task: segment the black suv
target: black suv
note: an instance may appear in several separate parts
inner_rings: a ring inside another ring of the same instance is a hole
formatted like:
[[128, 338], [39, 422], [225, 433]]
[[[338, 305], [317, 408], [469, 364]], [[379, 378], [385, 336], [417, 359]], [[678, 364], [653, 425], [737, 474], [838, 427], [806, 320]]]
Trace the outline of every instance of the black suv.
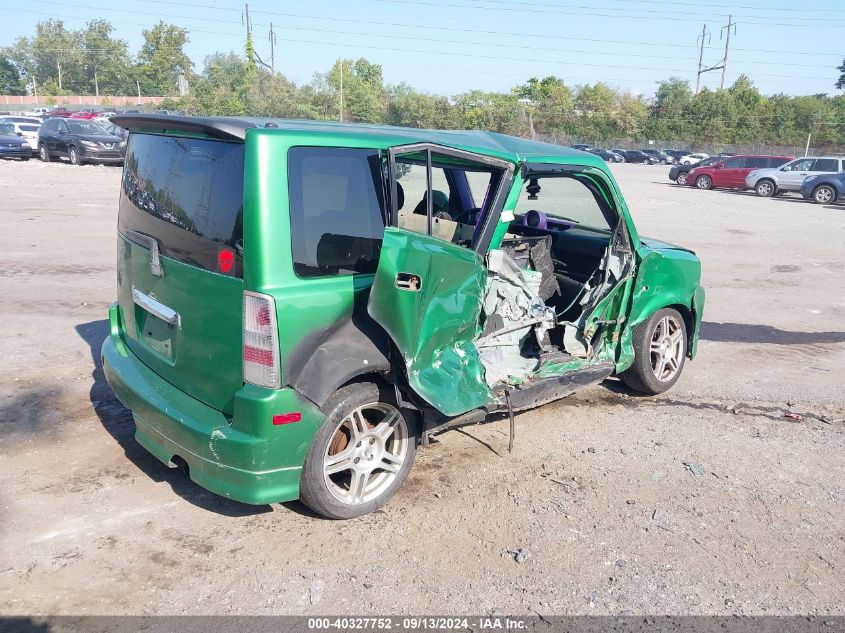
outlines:
[[120, 138], [109, 133], [101, 126], [91, 121], [60, 118], [49, 118], [40, 127], [38, 133], [38, 150], [41, 160], [47, 162], [55, 158], [66, 157], [73, 165], [80, 165], [87, 162], [106, 164], [122, 164], [124, 159], [126, 143]]
[[616, 149], [617, 148], [611, 150], [612, 152], [622, 155], [626, 162], [635, 163], [654, 164], [659, 162], [657, 158], [639, 150], [634, 150]]

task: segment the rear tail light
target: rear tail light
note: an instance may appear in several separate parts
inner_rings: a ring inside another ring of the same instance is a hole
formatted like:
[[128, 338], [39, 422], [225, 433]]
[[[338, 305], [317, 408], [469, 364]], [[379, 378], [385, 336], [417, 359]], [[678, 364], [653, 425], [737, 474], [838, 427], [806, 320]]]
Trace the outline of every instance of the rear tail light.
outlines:
[[267, 295], [245, 291], [244, 296], [243, 327], [243, 381], [267, 388], [280, 388], [280, 379], [278, 333], [274, 299]]

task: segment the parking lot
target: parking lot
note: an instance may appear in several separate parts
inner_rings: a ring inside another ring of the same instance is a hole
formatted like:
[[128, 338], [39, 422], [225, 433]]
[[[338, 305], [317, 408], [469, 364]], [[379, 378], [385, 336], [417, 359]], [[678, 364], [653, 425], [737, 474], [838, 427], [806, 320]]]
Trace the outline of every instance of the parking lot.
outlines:
[[[340, 523], [316, 518], [299, 503], [254, 507], [216, 497], [160, 463], [134, 442], [132, 417], [111, 395], [99, 367], [99, 347], [107, 332], [106, 310], [115, 292], [116, 208], [120, 168], [0, 162], [0, 289], [2, 372], [0, 376], [0, 600], [4, 614], [254, 614], [393, 613], [640, 614], [736, 614], [845, 613], [845, 386], [845, 206], [809, 204], [795, 197], [759, 198], [752, 193], [698, 190], [670, 183], [665, 166], [612, 165], [641, 233], [690, 247], [702, 258], [707, 298], [699, 355], [673, 390], [657, 398], [638, 398], [612, 380], [554, 404], [518, 415], [515, 451], [507, 454], [507, 420], [445, 432], [419, 454], [408, 481], [385, 509], [356, 520]], [[528, 557], [518, 563], [513, 553], [521, 548]]]

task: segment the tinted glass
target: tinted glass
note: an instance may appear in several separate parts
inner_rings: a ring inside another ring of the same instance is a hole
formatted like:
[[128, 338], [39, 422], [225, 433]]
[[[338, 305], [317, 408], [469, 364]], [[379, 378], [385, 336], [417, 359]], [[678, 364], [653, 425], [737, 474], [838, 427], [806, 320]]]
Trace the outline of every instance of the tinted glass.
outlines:
[[788, 158], [777, 157], [773, 157], [769, 159], [769, 167], [774, 168], [779, 167], [789, 162]]
[[767, 168], [769, 165], [769, 159], [766, 157], [746, 157], [745, 167], [754, 168], [752, 169]]
[[812, 167], [812, 171], [834, 173], [839, 171], [839, 160], [832, 158], [825, 159], [817, 159]]
[[244, 147], [239, 143], [150, 135], [135, 134], [130, 137], [124, 168], [120, 204], [119, 228], [122, 232], [132, 230], [156, 237], [164, 256], [220, 273], [218, 260], [221, 250], [233, 251], [235, 263], [227, 272], [232, 275], [241, 276]]
[[0, 124], [0, 134], [7, 135], [15, 135], [14, 129], [12, 125], [3, 123], [4, 124]]
[[384, 192], [380, 157], [377, 150], [365, 149], [297, 147], [290, 150], [288, 156], [288, 170], [293, 267], [296, 274], [302, 277], [309, 277], [376, 272], [385, 225], [383, 208]]
[[723, 164], [725, 168], [742, 168], [745, 164], [745, 158], [739, 157], [735, 158], [732, 158], [724, 160]]

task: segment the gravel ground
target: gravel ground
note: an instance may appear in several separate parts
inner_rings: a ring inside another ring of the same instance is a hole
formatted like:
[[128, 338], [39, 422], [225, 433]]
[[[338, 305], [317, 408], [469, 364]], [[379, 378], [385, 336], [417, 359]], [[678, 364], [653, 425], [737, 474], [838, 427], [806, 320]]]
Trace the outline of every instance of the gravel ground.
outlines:
[[[254, 508], [217, 498], [159, 463], [134, 442], [131, 417], [112, 397], [97, 366], [98, 347], [106, 334], [105, 310], [114, 297], [116, 200], [119, 168], [0, 162], [0, 247], [7, 261], [0, 269], [0, 346], [5, 370], [0, 379], [0, 614], [234, 614], [489, 613], [495, 610], [518, 614], [845, 614], [841, 590], [845, 580], [845, 290], [845, 207], [808, 205], [793, 198], [762, 199], [744, 193], [703, 191], [670, 185], [664, 167], [613, 166], [641, 233], [693, 247], [703, 260], [708, 297], [700, 353], [671, 392], [653, 399], [632, 397], [613, 380], [552, 405], [518, 415], [516, 451], [508, 456], [505, 419], [442, 434], [421, 452], [406, 485], [384, 510], [357, 520], [339, 523], [315, 518], [299, 503]], [[802, 415], [801, 421], [784, 418], [786, 410]], [[507, 550], [527, 552], [523, 563]]]

